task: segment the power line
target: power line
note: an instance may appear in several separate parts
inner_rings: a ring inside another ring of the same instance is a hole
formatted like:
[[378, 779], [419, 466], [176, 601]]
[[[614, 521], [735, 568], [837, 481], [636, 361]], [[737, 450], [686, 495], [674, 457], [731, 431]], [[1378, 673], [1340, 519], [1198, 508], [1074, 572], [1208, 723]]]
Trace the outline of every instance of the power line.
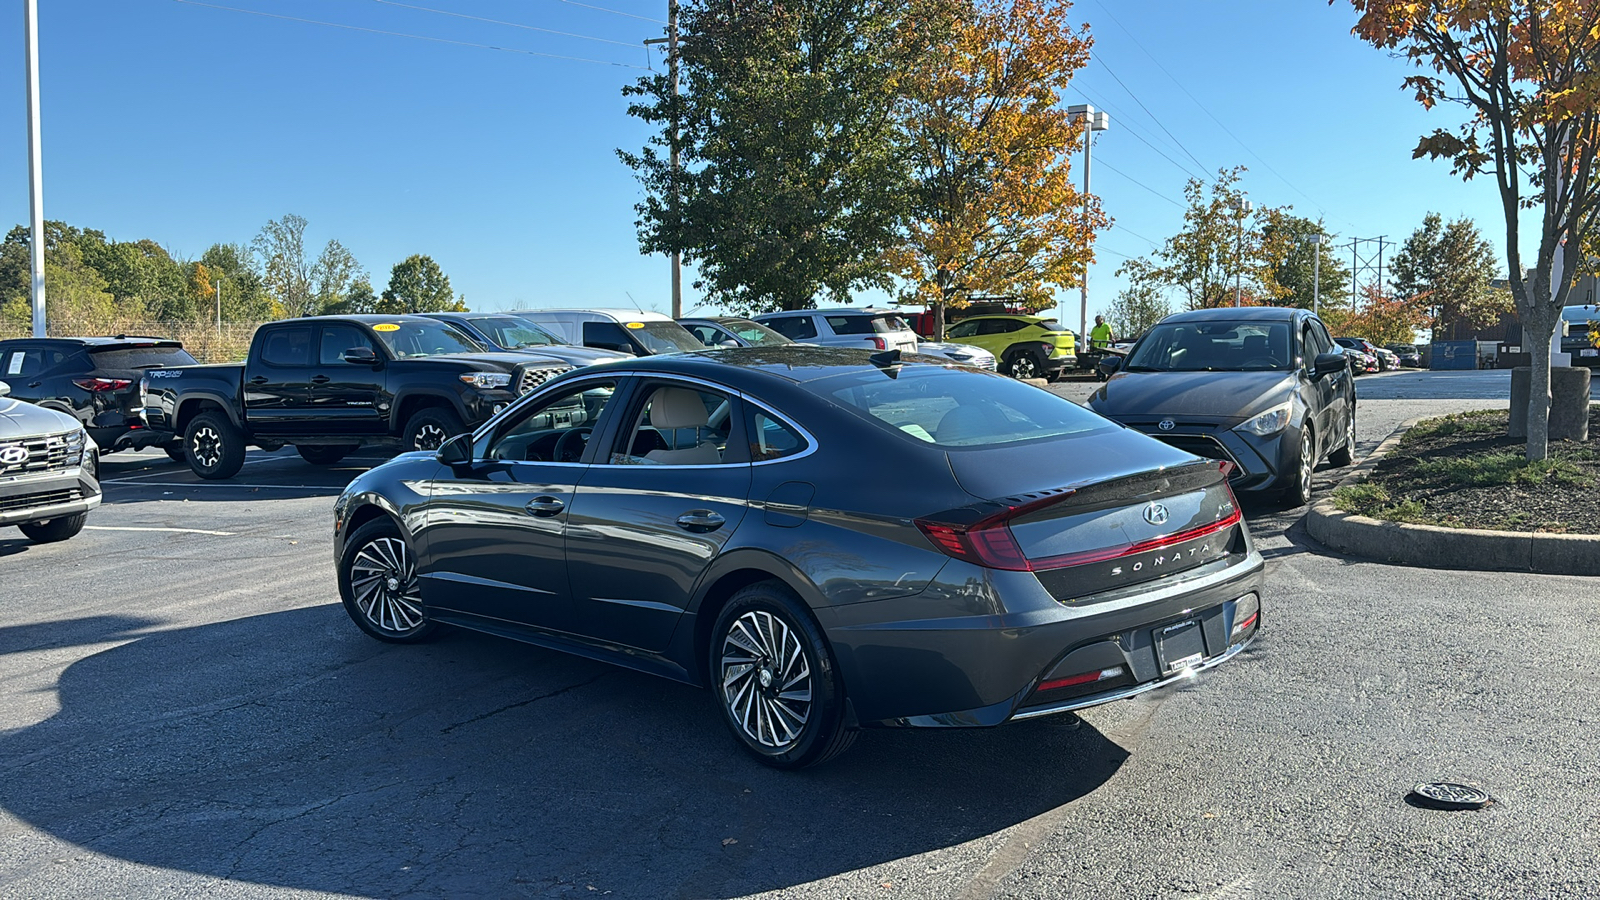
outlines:
[[1196, 157], [1166, 127], [1121, 80], [1100, 55], [1091, 53], [1091, 57], [1100, 63], [1105, 70], [1156, 124], [1192, 160], [1203, 170], [1209, 171], [1209, 168]]
[[1099, 164], [1104, 166], [1113, 172], [1134, 183], [1167, 202], [1181, 209], [1185, 207], [1174, 199], [1147, 185], [1110, 164], [1102, 160]]
[[1094, 103], [1107, 110], [1117, 114], [1122, 121], [1119, 127], [1126, 129], [1130, 134], [1187, 175], [1203, 181], [1208, 180], [1206, 175], [1196, 173], [1186, 165], [1176, 160], [1138, 132], [1128, 120], [1130, 116], [1123, 115], [1114, 107], [1093, 95], [1085, 88], [1079, 85], [1072, 86]]
[[197, 0], [172, 0], [177, 3], [295, 22], [389, 36], [395, 36], [453, 45], [562, 60], [588, 63], [646, 71], [651, 71], [646, 67], [601, 60], [561, 55], [529, 50], [468, 42], [431, 36], [389, 31], [359, 26], [335, 23], [201, 2]]
[[584, 3], [573, 0], [558, 0], [568, 4], [585, 8], [663, 25], [668, 24], [663, 20]]
[[493, 24], [523, 29], [566, 37], [628, 47], [635, 50], [638, 46], [637, 42], [627, 42], [555, 30], [531, 25], [488, 18], [474, 15], [398, 2], [394, 0], [372, 0], [377, 3], [416, 11], [420, 11]]
[[1152, 240], [1123, 226], [1113, 224], [1112, 229], [1118, 231], [1125, 233], [1144, 241], [1152, 245], [1152, 247], [1159, 247], [1158, 242]]

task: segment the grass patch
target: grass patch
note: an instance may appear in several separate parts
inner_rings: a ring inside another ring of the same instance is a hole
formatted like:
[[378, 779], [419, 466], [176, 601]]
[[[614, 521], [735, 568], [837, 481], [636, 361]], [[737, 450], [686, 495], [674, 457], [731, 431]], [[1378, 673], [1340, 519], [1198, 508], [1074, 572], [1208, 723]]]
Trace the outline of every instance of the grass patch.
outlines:
[[1572, 486], [1586, 486], [1592, 484], [1591, 477], [1570, 459], [1551, 457], [1530, 464], [1524, 454], [1516, 451], [1500, 451], [1455, 457], [1418, 459], [1412, 470], [1418, 476], [1442, 479], [1452, 484], [1477, 487], [1518, 484], [1523, 485], [1550, 484]]
[[1477, 434], [1492, 435], [1503, 432], [1508, 411], [1491, 409], [1464, 412], [1420, 421], [1403, 435], [1400, 442], [1402, 446], [1431, 438], [1462, 434]]
[[1369, 482], [1361, 482], [1337, 488], [1331, 495], [1335, 505], [1343, 511], [1372, 518], [1417, 524], [1434, 524], [1435, 520], [1426, 514], [1422, 504], [1414, 500], [1396, 500], [1383, 486]]

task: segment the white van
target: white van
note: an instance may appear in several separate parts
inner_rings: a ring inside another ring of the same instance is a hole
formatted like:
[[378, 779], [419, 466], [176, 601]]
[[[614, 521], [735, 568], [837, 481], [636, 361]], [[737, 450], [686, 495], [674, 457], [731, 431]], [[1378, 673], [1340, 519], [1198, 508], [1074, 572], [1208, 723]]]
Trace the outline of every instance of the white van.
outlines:
[[628, 353], [637, 356], [706, 350], [706, 346], [670, 317], [660, 313], [621, 309], [534, 309], [515, 311], [515, 315], [528, 319], [570, 344]]

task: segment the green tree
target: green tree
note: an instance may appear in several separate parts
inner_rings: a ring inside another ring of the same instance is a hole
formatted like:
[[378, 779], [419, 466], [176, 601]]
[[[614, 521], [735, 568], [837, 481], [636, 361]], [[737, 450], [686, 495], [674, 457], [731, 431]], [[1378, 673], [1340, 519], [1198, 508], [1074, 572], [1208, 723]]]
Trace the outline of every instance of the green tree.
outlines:
[[1465, 322], [1472, 326], [1488, 325], [1513, 308], [1510, 294], [1491, 285], [1498, 268], [1493, 247], [1484, 239], [1473, 221], [1464, 217], [1444, 223], [1440, 214], [1429, 212], [1420, 226], [1406, 239], [1393, 261], [1393, 284], [1400, 297], [1411, 301], [1428, 316], [1428, 327], [1432, 328], [1437, 339], [1444, 339], [1455, 322]]
[[223, 282], [223, 317], [229, 321], [258, 321], [282, 317], [283, 312], [268, 295], [259, 273], [255, 270], [253, 257], [248, 247], [238, 244], [219, 244], [211, 245], [199, 260], [214, 277]]
[[407, 258], [393, 267], [388, 285], [384, 291], [376, 311], [389, 314], [408, 314], [434, 312], [464, 312], [467, 308], [452, 292], [449, 280], [435, 261], [429, 256], [417, 254]]
[[351, 252], [336, 240], [330, 240], [319, 256], [311, 271], [313, 291], [316, 307], [319, 312], [326, 312], [329, 308], [343, 303], [357, 281], [366, 281], [366, 274]]
[[348, 315], [380, 312], [381, 301], [367, 277], [364, 273], [357, 277], [348, 290], [340, 300], [324, 308], [324, 314]]
[[1113, 325], [1115, 335], [1120, 338], [1131, 338], [1142, 334], [1172, 312], [1169, 302], [1159, 289], [1147, 283], [1134, 283], [1121, 291], [1106, 312], [1107, 318]]
[[260, 269], [264, 286], [286, 316], [295, 317], [315, 313], [315, 299], [312, 281], [312, 264], [306, 256], [304, 237], [307, 220], [297, 215], [288, 214], [277, 220], [270, 220], [252, 241], [251, 248], [260, 261]]
[[[641, 249], [647, 253], [680, 252], [699, 269], [694, 285], [711, 301], [743, 313], [812, 307], [820, 294], [845, 303], [858, 288], [891, 286], [881, 255], [892, 243], [910, 185], [895, 142], [896, 81], [909, 64], [902, 0], [815, 0], [811, 2], [690, 0], [681, 7], [680, 22], [688, 37], [679, 47], [682, 90], [676, 100], [667, 74], [648, 77], [624, 89], [631, 115], [659, 130], [639, 152], [617, 151], [645, 188], [637, 225]], [[675, 128], [683, 166], [675, 172], [670, 158]]]
[[[1286, 292], [1277, 300], [1277, 304], [1312, 309], [1319, 302], [1323, 308], [1345, 306], [1349, 301], [1349, 269], [1341, 264], [1333, 251], [1332, 238], [1321, 223], [1285, 213], [1265, 227], [1268, 243], [1284, 248], [1285, 256], [1274, 268], [1273, 278]], [[1320, 243], [1313, 244], [1309, 238], [1314, 235], [1322, 237]], [[1315, 289], [1320, 282], [1320, 293]]]

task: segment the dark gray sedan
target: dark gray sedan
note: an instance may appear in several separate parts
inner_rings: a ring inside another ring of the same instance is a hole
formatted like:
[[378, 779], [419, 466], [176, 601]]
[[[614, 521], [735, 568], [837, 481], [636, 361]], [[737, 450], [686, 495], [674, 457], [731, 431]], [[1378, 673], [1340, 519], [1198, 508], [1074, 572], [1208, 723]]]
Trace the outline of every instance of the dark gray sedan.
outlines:
[[466, 627], [606, 661], [711, 689], [732, 733], [757, 759], [783, 769], [817, 764], [842, 751], [863, 727], [982, 727], [1109, 702], [1182, 680], [1235, 656], [1259, 629], [1262, 566], [1220, 466], [1132, 432], [1046, 391], [995, 374], [868, 351], [785, 346], [649, 357], [586, 368], [558, 378], [470, 434], [451, 439], [436, 453], [409, 453], [356, 478], [335, 503], [337, 578], [347, 612], [365, 633], [387, 642], [421, 641], [442, 624]]
[[1150, 330], [1133, 348], [1115, 374], [1089, 401], [1094, 411], [1191, 453], [1231, 462], [1234, 488], [1276, 494], [1286, 505], [1297, 506], [1310, 502], [1314, 467], [1325, 458], [1337, 466], [1350, 465], [1354, 448], [1355, 394], [1349, 361], [1318, 318], [1305, 309], [1257, 307], [1197, 310], [1169, 316]]

